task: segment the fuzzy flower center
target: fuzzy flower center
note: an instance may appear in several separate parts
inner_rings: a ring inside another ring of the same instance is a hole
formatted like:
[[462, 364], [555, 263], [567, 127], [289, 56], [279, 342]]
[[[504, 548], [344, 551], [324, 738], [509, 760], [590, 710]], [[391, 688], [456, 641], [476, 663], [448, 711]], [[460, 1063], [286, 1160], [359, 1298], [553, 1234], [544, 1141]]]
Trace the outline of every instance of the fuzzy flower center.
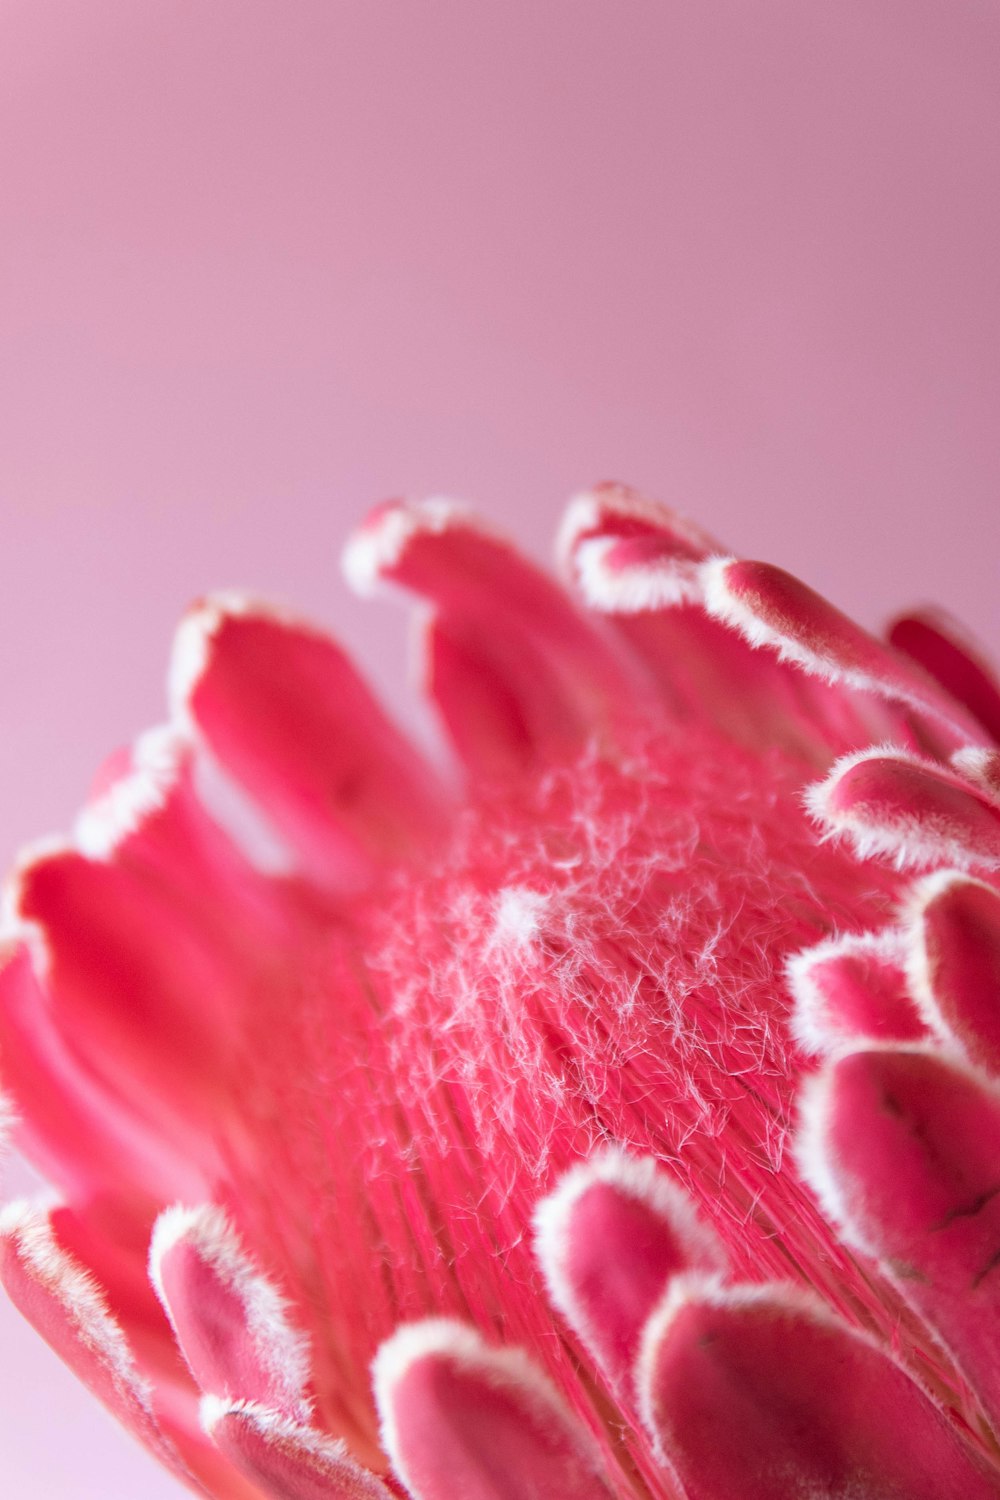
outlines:
[[284, 1248], [290, 1275], [310, 1289], [324, 1348], [346, 1378], [399, 1322], [442, 1310], [547, 1351], [563, 1385], [574, 1380], [554, 1335], [529, 1246], [532, 1206], [560, 1172], [608, 1142], [664, 1160], [727, 1244], [735, 1271], [748, 1279], [792, 1278], [815, 1287], [856, 1320], [887, 1316], [802, 1189], [786, 1151], [803, 1060], [791, 1039], [783, 958], [837, 930], [889, 919], [899, 879], [819, 845], [799, 806], [803, 764], [776, 749], [762, 758], [714, 737], [681, 745], [667, 737], [634, 745], [634, 754], [589, 754], [509, 793], [482, 798], [459, 814], [446, 846], [419, 866], [398, 869], [358, 926], [345, 921], [314, 935], [299, 967], [300, 994], [274, 987], [265, 1002], [282, 1014], [280, 1050], [270, 1016], [245, 1108], [258, 1115], [233, 1201], [248, 1235]]

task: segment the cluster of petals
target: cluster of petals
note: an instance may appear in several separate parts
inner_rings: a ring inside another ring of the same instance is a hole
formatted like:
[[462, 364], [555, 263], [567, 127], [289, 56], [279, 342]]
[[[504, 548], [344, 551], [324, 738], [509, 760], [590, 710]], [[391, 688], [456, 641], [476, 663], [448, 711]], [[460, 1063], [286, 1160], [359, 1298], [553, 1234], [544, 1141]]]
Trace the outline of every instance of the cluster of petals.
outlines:
[[988, 668], [949, 622], [929, 612], [901, 618], [882, 642], [776, 566], [733, 559], [691, 522], [621, 486], [602, 485], [572, 502], [559, 536], [560, 585], [461, 507], [441, 501], [381, 505], [349, 542], [344, 571], [362, 593], [386, 586], [415, 597], [423, 685], [440, 729], [437, 757], [418, 753], [335, 644], [311, 625], [239, 594], [204, 599], [180, 624], [170, 669], [170, 718], [106, 764], [71, 836], [27, 850], [7, 881], [0, 962], [0, 1076], [18, 1141], [53, 1186], [45, 1202], [13, 1202], [0, 1215], [0, 1275], [13, 1301], [89, 1387], [186, 1486], [221, 1500], [804, 1500], [999, 1500], [1000, 1469], [1000, 693]]

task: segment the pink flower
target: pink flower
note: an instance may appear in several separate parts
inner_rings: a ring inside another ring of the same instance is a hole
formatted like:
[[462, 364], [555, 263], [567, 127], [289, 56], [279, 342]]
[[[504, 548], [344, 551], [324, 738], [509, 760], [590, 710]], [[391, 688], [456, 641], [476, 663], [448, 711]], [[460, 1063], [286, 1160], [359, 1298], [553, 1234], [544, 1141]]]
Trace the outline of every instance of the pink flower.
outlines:
[[777, 568], [727, 559], [701, 531], [628, 491], [606, 485], [573, 503], [560, 540], [563, 565], [586, 610], [456, 506], [382, 506], [350, 543], [346, 571], [359, 588], [389, 582], [425, 600], [421, 660], [454, 763], [429, 766], [391, 725], [337, 647], [306, 625], [238, 596], [203, 601], [180, 625], [171, 676], [171, 720], [108, 767], [71, 840], [30, 851], [11, 878], [0, 994], [0, 1067], [25, 1147], [59, 1190], [56, 1206], [11, 1205], [2, 1217], [2, 1274], [10, 1295], [71, 1366], [185, 1482], [219, 1497], [511, 1500], [650, 1496], [704, 1500], [983, 1500], [1000, 1495], [1000, 891], [1000, 696], [987, 672], [939, 620], [914, 615], [884, 645]]

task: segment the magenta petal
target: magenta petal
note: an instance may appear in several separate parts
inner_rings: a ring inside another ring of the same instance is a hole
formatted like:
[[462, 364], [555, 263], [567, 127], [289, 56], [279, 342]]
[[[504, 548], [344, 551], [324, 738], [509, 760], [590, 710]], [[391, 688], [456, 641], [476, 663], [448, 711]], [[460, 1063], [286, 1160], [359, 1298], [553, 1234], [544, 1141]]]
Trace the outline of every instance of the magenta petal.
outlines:
[[179, 1156], [185, 1152], [206, 1171], [211, 1170], [210, 1124], [217, 1116], [228, 1070], [227, 1022], [231, 1025], [233, 1000], [241, 975], [231, 956], [195, 925], [157, 883], [114, 863], [88, 859], [70, 847], [60, 847], [24, 858], [11, 885], [9, 899], [18, 930], [25, 935], [45, 1003], [45, 1018], [84, 1077], [132, 1113], [141, 1131], [162, 1135]]
[[383, 1441], [397, 1473], [416, 1500], [575, 1500], [608, 1500], [609, 1491], [601, 1475], [599, 1458], [589, 1434], [579, 1425], [550, 1384], [519, 1350], [491, 1348], [471, 1328], [442, 1319], [402, 1327], [380, 1350], [374, 1368], [376, 1396], [383, 1427]]
[[378, 706], [370, 692], [341, 650], [319, 631], [290, 621], [265, 608], [229, 597], [206, 601], [189, 613], [177, 633], [171, 676], [175, 713], [193, 726], [202, 743], [295, 849], [306, 869], [320, 881], [340, 887], [366, 879], [378, 861], [410, 847], [436, 825], [438, 796], [418, 756]]
[[916, 662], [947, 691], [952, 698], [970, 712], [987, 731], [994, 741], [1000, 741], [1000, 692], [995, 675], [980, 657], [977, 648], [967, 640], [961, 626], [940, 611], [926, 610], [900, 616], [889, 630], [889, 640], [895, 648]]
[[456, 675], [460, 652], [466, 678], [485, 670], [485, 681], [472, 691], [467, 708], [473, 718], [485, 707], [486, 721], [472, 732], [481, 737], [493, 719], [484, 686], [504, 704], [506, 715], [522, 722], [529, 737], [555, 751], [583, 743], [593, 734], [633, 720], [640, 714], [632, 673], [623, 659], [575, 608], [561, 588], [502, 539], [470, 517], [462, 508], [443, 501], [420, 505], [393, 500], [377, 508], [350, 541], [344, 555], [345, 574], [360, 592], [371, 592], [378, 584], [391, 584], [432, 604], [451, 657], [430, 681], [447, 728], [463, 712]]
[[720, 559], [705, 568], [705, 594], [708, 611], [740, 632], [754, 646], [769, 648], [811, 675], [861, 691], [875, 693], [904, 704], [948, 725], [963, 741], [980, 738], [977, 725], [967, 718], [958, 704], [940, 691], [936, 683], [794, 576], [768, 563]]
[[[682, 721], [708, 722], [737, 739], [758, 746], [782, 744], [809, 758], [826, 761], [831, 743], [840, 750], [906, 730], [906, 716], [897, 704], [866, 694], [863, 703], [840, 674], [822, 673], [822, 681], [756, 647], [763, 642], [739, 628], [727, 593], [720, 606], [716, 584], [731, 560], [709, 560], [720, 550], [709, 536], [673, 511], [613, 485], [578, 498], [569, 507], [560, 537], [564, 568], [590, 607], [608, 617], [616, 630], [651, 671], [671, 717]], [[715, 605], [707, 613], [707, 593], [714, 589]]]
[[835, 766], [827, 779], [808, 789], [807, 804], [812, 815], [831, 834], [848, 838], [860, 857], [880, 856], [891, 858], [900, 869], [946, 862], [966, 867], [1000, 867], [1000, 804], [980, 794], [972, 785], [938, 765], [892, 749], [875, 749], [846, 757]]
[[843, 1048], [844, 1044], [865, 1041], [905, 1041], [921, 1039], [928, 1031], [907, 988], [905, 969], [905, 944], [901, 934], [891, 931], [884, 933], [851, 934], [829, 939], [792, 957], [787, 966], [789, 985], [795, 1000], [793, 1023], [796, 1038], [806, 1051], [819, 1054]]
[[954, 751], [950, 757], [951, 765], [963, 779], [969, 782], [992, 801], [1000, 804], [1000, 750], [985, 747], [967, 746]]
[[590, 607], [614, 615], [627, 615], [701, 601], [702, 591], [698, 566], [707, 556], [720, 550], [712, 538], [682, 515], [621, 485], [602, 485], [575, 498], [569, 505], [560, 531], [559, 552], [563, 570], [577, 585]]
[[945, 1038], [957, 1041], [969, 1059], [996, 1075], [1000, 1074], [1000, 895], [994, 888], [951, 871], [926, 878], [915, 890], [910, 910], [912, 949], [910, 960], [911, 985], [931, 1026]]
[[578, 614], [560, 587], [510, 545], [459, 507], [445, 502], [410, 503], [392, 500], [377, 508], [354, 534], [345, 550], [344, 565], [348, 579], [361, 592], [370, 592], [378, 583], [390, 583], [428, 600], [447, 618], [490, 624], [494, 632], [511, 631], [515, 637], [532, 639], [559, 672], [579, 672], [593, 691], [611, 690], [617, 697], [623, 687], [618, 662], [585, 619]]
[[279, 1412], [249, 1401], [226, 1402], [215, 1397], [205, 1397], [202, 1407], [202, 1423], [219, 1449], [244, 1476], [254, 1482], [270, 1500], [391, 1500], [390, 1492], [377, 1477], [357, 1464], [348, 1454], [343, 1444]]
[[803, 1172], [846, 1239], [880, 1261], [905, 1295], [947, 1346], [995, 1423], [1000, 1417], [1000, 1091], [979, 1074], [926, 1048], [883, 1048], [849, 1053], [833, 1063], [815, 1080], [807, 1097], [799, 1153]]
[[153, 1187], [166, 1194], [204, 1193], [206, 1184], [200, 1164], [185, 1158], [178, 1142], [127, 1112], [116, 1083], [103, 1084], [94, 1078], [60, 1034], [49, 1000], [39, 984], [29, 953], [23, 943], [0, 948], [0, 1067], [4, 1083], [23, 1119], [19, 1137], [26, 1151], [52, 1181], [81, 1198], [108, 1186], [145, 1193]]
[[[203, 799], [208, 788], [202, 786], [207, 767], [188, 737], [174, 726], [163, 726], [140, 735], [129, 750], [115, 757], [102, 774], [99, 787], [79, 815], [74, 826], [74, 846], [91, 860], [120, 865], [167, 891], [186, 921], [209, 932], [213, 940], [245, 957], [248, 927], [262, 941], [285, 934], [280, 922], [284, 914], [275, 881], [252, 866], [245, 852], [208, 812]], [[249, 843], [248, 829], [239, 829]]]
[[155, 1287], [175, 1331], [180, 1347], [197, 1383], [205, 1392], [225, 1398], [258, 1401], [296, 1419], [307, 1420], [311, 1406], [305, 1393], [308, 1376], [308, 1350], [303, 1336], [292, 1326], [283, 1297], [251, 1262], [221, 1210], [210, 1205], [195, 1209], [171, 1208], [159, 1217], [154, 1230], [150, 1254], [150, 1272]]
[[425, 689], [459, 758], [472, 773], [489, 778], [507, 777], [570, 755], [586, 742], [592, 727], [589, 715], [553, 674], [542, 656], [529, 643], [465, 628], [460, 620], [434, 614], [428, 622], [421, 642]]
[[0, 1216], [0, 1277], [12, 1301], [78, 1377], [156, 1457], [184, 1479], [189, 1478], [182, 1461], [160, 1429], [153, 1414], [150, 1391], [139, 1372], [123, 1329], [112, 1315], [98, 1285], [57, 1242], [45, 1211], [28, 1204], [10, 1204]]
[[157, 1423], [205, 1491], [219, 1500], [253, 1500], [258, 1494], [204, 1434], [198, 1416], [200, 1392], [182, 1362], [174, 1335], [148, 1279], [146, 1266], [150, 1219], [149, 1207], [131, 1202], [93, 1200], [82, 1207], [60, 1206], [51, 1213], [50, 1222], [58, 1247], [92, 1277], [100, 1287], [108, 1307], [125, 1332], [142, 1379], [148, 1383]]
[[679, 1283], [649, 1324], [641, 1357], [639, 1384], [647, 1423], [689, 1500], [872, 1500], [993, 1500], [997, 1488], [955, 1437], [937, 1408], [886, 1354], [796, 1292], [773, 1286], [721, 1288], [693, 1278]]
[[690, 1202], [652, 1158], [637, 1159], [609, 1152], [571, 1170], [536, 1211], [536, 1250], [554, 1303], [619, 1387], [625, 1387], [631, 1375], [645, 1322], [673, 1276], [693, 1269], [722, 1272], [726, 1257], [714, 1234], [698, 1219]]

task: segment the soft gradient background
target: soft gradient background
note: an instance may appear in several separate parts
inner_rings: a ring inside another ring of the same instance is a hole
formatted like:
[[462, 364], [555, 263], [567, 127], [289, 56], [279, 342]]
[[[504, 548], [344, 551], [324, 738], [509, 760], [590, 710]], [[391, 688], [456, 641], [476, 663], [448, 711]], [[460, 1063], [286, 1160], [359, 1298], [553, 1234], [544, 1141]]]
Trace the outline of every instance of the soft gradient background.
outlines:
[[[402, 695], [402, 622], [348, 598], [338, 579], [337, 548], [354, 517], [388, 492], [451, 492], [476, 500], [542, 554], [567, 494], [597, 477], [620, 476], [690, 509], [735, 547], [788, 565], [874, 626], [900, 603], [936, 598], [1000, 644], [996, 506], [1000, 482], [1000, 14], [992, 0], [394, 0], [0, 0], [0, 602], [4, 731], [0, 744], [0, 843], [5, 861], [25, 838], [64, 827], [103, 752], [162, 714], [162, 673], [173, 620], [189, 598], [218, 584], [240, 584], [296, 601], [350, 640], [394, 698]], [[176, 1493], [3, 1305], [0, 1309], [0, 1478], [6, 1493], [80, 1500], [153, 1500]]]

